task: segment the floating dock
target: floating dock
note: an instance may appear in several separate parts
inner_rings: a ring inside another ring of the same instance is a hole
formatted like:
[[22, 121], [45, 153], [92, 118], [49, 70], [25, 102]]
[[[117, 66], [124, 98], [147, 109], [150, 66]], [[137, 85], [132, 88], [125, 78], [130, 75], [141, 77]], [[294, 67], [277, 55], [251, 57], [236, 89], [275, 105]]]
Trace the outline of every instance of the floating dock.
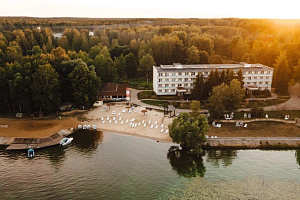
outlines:
[[73, 133], [73, 129], [67, 130], [64, 129], [56, 133], [49, 137], [41, 138], [14, 138], [13, 142], [5, 149], [8, 150], [22, 150], [32, 148], [32, 149], [36, 149], [48, 147], [56, 145], [58, 145], [63, 138], [72, 133]]

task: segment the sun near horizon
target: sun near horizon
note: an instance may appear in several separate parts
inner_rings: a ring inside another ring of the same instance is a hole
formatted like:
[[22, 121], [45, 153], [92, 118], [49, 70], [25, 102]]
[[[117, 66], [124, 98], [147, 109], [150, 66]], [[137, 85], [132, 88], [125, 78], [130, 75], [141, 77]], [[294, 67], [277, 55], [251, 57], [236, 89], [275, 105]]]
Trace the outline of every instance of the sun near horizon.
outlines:
[[225, 1], [217, 0], [212, 0], [208, 2], [204, 1], [187, 0], [183, 2], [175, 1], [165, 1], [153, 0], [150, 2], [141, 2], [136, 0], [120, 1], [104, 1], [88, 0], [84, 1], [76, 0], [66, 0], [62, 2], [58, 0], [48, 1], [29, 0], [25, 1], [18, 0], [6, 1], [1, 0], [0, 3], [1, 11], [0, 16], [17, 16], [40, 17], [77, 17], [100, 18], [232, 18], [257, 18], [280, 19], [300, 19], [300, 14], [298, 11], [297, 1], [293, 0], [287, 0], [283, 2], [254, 0], [250, 2], [243, 2], [235, 0], [229, 0]]

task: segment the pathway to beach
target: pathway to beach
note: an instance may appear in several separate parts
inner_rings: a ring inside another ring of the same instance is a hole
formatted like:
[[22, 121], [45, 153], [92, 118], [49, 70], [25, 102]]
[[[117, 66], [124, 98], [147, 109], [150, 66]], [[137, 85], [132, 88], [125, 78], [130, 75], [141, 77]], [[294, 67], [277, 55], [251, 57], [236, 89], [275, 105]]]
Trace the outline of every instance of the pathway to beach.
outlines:
[[[289, 88], [290, 99], [287, 101], [281, 104], [265, 107], [264, 108], [265, 111], [287, 110], [300, 110], [300, 84], [298, 83], [293, 86]], [[155, 106], [143, 103], [142, 101], [138, 99], [137, 94], [144, 90], [141, 90], [131, 89], [131, 102], [138, 105], [155, 109], [163, 110], [164, 109], [158, 106]], [[191, 110], [189, 109], [176, 109], [176, 112], [191, 112]], [[269, 98], [265, 98], [255, 99], [258, 100], [266, 100], [273, 99], [277, 97], [277, 95], [276, 94]], [[250, 111], [251, 108], [242, 108], [238, 110], [241, 111]], [[208, 112], [208, 110], [200, 110], [203, 112]]]

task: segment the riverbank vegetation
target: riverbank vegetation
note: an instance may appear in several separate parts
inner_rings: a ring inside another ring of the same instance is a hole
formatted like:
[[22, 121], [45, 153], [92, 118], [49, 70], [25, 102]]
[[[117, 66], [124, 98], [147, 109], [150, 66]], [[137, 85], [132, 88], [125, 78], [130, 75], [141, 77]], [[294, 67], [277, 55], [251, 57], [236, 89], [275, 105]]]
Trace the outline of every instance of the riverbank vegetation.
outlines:
[[193, 154], [198, 155], [202, 153], [201, 144], [206, 141], [205, 134], [209, 129], [208, 121], [206, 115], [200, 114], [200, 108], [201, 110], [200, 102], [196, 101], [192, 101], [191, 105], [192, 113], [180, 113], [173, 121], [169, 126], [169, 130], [170, 130], [169, 134], [172, 139], [174, 143], [180, 144], [183, 150], [190, 150]]
[[[152, 65], [180, 63], [185, 64], [228, 63], [248, 62], [264, 64], [275, 69], [273, 82], [278, 93], [286, 93], [287, 85], [299, 80], [300, 65], [298, 61], [300, 56], [300, 34], [295, 30], [300, 21], [292, 20], [242, 19], [100, 19], [68, 18], [38, 18], [16, 17], [0, 17], [0, 111], [30, 112], [39, 111], [54, 112], [61, 102], [71, 102], [81, 106], [89, 107], [91, 103], [97, 96], [95, 91], [99, 89], [100, 83], [113, 82], [132, 82], [134, 88], [151, 88]], [[79, 73], [86, 73], [81, 80], [83, 85], [87, 85], [88, 91], [77, 91], [75, 86], [72, 82], [75, 76], [69, 76], [78, 65], [85, 66]], [[42, 84], [38, 77], [40, 73], [44, 73], [46, 88], [37, 87]], [[143, 77], [146, 84], [135, 84], [132, 80]], [[90, 100], [75, 101], [78, 95]], [[44, 93], [48, 97], [46, 102], [42, 97]], [[24, 89], [20, 89], [22, 85]]]
[[216, 128], [212, 126], [210, 126], [210, 131], [205, 134], [212, 136], [225, 137], [300, 137], [300, 127], [293, 124], [288, 124], [280, 122], [250, 122], [252, 123], [247, 123], [247, 128], [241, 127], [236, 127], [236, 123], [222, 123], [222, 128]]

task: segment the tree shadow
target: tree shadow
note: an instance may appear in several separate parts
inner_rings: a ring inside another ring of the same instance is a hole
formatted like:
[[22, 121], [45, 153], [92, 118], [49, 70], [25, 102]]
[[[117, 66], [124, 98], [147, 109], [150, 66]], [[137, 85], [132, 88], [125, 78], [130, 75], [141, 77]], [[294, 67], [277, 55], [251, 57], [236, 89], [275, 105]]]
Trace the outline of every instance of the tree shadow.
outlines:
[[73, 135], [74, 140], [72, 142], [78, 152], [86, 154], [91, 153], [97, 149], [99, 143], [102, 143], [103, 139], [103, 133], [99, 131], [92, 131], [86, 130], [82, 130], [80, 131], [76, 131]]
[[295, 153], [296, 161], [299, 165], [300, 167], [300, 150], [298, 149], [299, 150], [295, 150]]
[[220, 162], [222, 162], [222, 165], [226, 167], [232, 164], [233, 158], [234, 160], [237, 156], [237, 150], [224, 149], [222, 150], [210, 149], [212, 150], [208, 150], [204, 151], [207, 153], [207, 162], [212, 162], [214, 166], [220, 167]]
[[172, 167], [178, 174], [184, 177], [194, 177], [198, 176], [203, 177], [205, 173], [206, 169], [203, 163], [203, 160], [201, 155], [195, 155], [190, 152], [191, 151], [179, 149], [179, 147], [177, 146], [171, 146], [168, 151], [167, 156]]

